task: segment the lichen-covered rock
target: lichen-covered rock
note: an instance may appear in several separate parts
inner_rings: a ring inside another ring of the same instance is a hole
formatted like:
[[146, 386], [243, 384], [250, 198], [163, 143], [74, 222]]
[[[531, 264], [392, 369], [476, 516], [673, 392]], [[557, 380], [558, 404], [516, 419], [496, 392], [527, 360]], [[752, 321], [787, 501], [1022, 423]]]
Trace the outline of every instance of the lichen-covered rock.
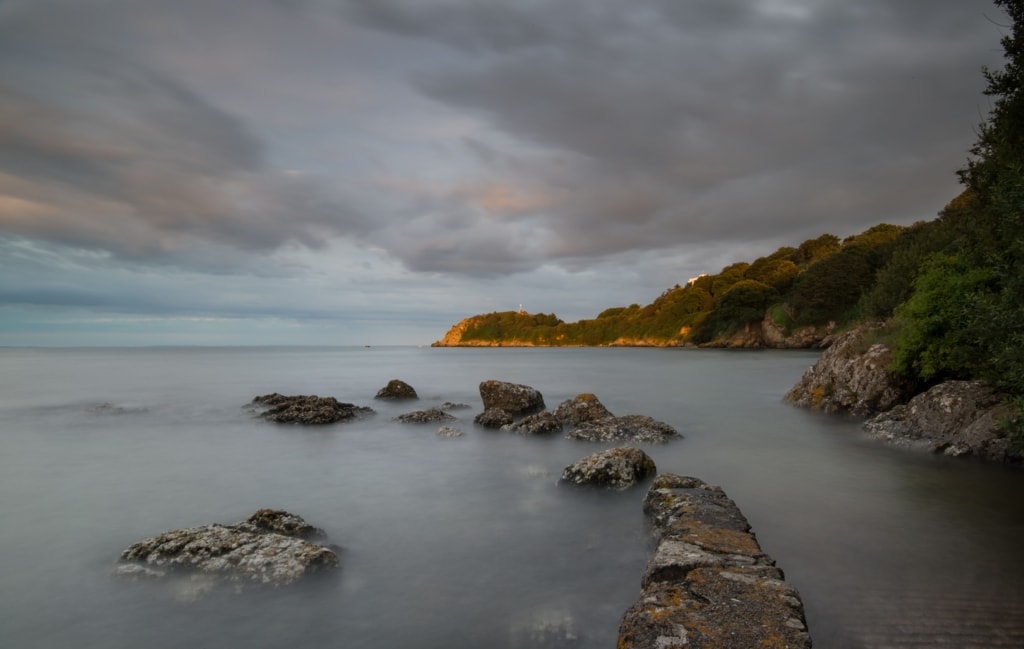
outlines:
[[582, 393], [571, 399], [562, 402], [554, 411], [554, 416], [567, 425], [574, 426], [586, 422], [613, 416], [593, 393]]
[[656, 477], [644, 501], [644, 510], [650, 518], [657, 546], [642, 580], [642, 592], [637, 602], [626, 612], [620, 624], [618, 647], [624, 649], [777, 647], [808, 649], [812, 646], [799, 593], [786, 582], [772, 559], [761, 550], [738, 506], [719, 489], [696, 479], [670, 474]]
[[543, 397], [539, 391], [529, 386], [493, 380], [487, 380], [480, 383], [479, 392], [485, 409], [497, 408], [505, 411], [513, 415], [524, 415], [542, 411], [545, 407]]
[[520, 434], [535, 435], [558, 433], [562, 432], [563, 428], [562, 422], [556, 418], [554, 414], [548, 411], [544, 411], [528, 416], [517, 422], [504, 425], [500, 429], [507, 431], [515, 432]]
[[263, 509], [258, 511], [245, 521], [232, 525], [212, 524], [169, 531], [135, 543], [122, 553], [114, 575], [160, 579], [175, 576], [198, 576], [207, 578], [210, 587], [229, 585], [238, 590], [254, 587], [289, 585], [307, 576], [337, 568], [340, 562], [334, 550], [307, 539], [323, 537], [323, 533], [297, 516], [278, 510]]
[[910, 396], [912, 386], [900, 378], [890, 369], [893, 359], [892, 352], [886, 344], [876, 343], [860, 351], [864, 344], [864, 336], [877, 325], [856, 328], [837, 337], [833, 345], [824, 351], [816, 363], [806, 371], [800, 380], [785, 396], [785, 400], [798, 406], [833, 413], [847, 413], [858, 416], [867, 416], [890, 409]]
[[392, 379], [384, 387], [379, 390], [375, 396], [376, 399], [400, 400], [409, 400], [418, 399], [418, 395], [413, 387], [404, 381], [397, 379]]
[[255, 397], [252, 402], [256, 406], [267, 407], [267, 409], [259, 413], [262, 418], [278, 423], [293, 423], [311, 425], [325, 425], [354, 419], [374, 412], [371, 408], [340, 402], [333, 397], [320, 397], [316, 395], [303, 395], [289, 396], [274, 393]]
[[682, 436], [669, 424], [655, 420], [650, 417], [642, 415], [628, 415], [619, 417], [610, 417], [582, 422], [568, 433], [567, 438], [576, 440], [606, 442], [613, 441], [629, 441], [639, 443], [662, 443]]
[[609, 449], [584, 457], [565, 468], [559, 482], [567, 484], [598, 487], [621, 490], [634, 486], [652, 475], [656, 472], [656, 467], [652, 459], [641, 449], [630, 447], [618, 447]]
[[1004, 396], [991, 387], [979, 381], [950, 381], [938, 385], [914, 397], [906, 404], [897, 406], [865, 422], [864, 427], [871, 435], [897, 445], [922, 448], [955, 456], [972, 455], [996, 462], [1020, 461], [1020, 453], [1012, 449], [1006, 434], [998, 425], [999, 420], [1010, 416], [1010, 407], [1005, 404]]
[[510, 425], [514, 422], [514, 418], [511, 414], [504, 410], [499, 408], [488, 408], [474, 418], [474, 422], [481, 426], [489, 428], [500, 428], [506, 425]]
[[406, 413], [398, 416], [394, 420], [404, 423], [431, 423], [455, 421], [457, 418], [437, 408]]

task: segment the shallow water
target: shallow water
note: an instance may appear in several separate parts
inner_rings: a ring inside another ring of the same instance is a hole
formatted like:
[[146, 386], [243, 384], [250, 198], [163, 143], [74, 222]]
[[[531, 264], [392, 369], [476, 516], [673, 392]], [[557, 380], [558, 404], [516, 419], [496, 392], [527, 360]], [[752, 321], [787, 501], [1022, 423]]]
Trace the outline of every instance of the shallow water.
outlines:
[[[815, 353], [634, 349], [452, 349], [448, 348], [0, 349], [0, 647], [227, 647], [334, 646], [357, 647], [532, 647], [549, 637], [574, 638], [576, 647], [614, 647], [620, 616], [639, 594], [639, 580], [650, 549], [641, 509], [643, 489], [601, 494], [556, 485], [564, 466], [602, 447], [555, 437], [533, 438], [473, 427], [472, 417], [481, 410], [477, 385], [490, 378], [530, 384], [542, 392], [550, 408], [580, 392], [594, 392], [614, 414], [646, 414], [674, 425], [686, 438], [670, 444], [644, 447], [662, 471], [693, 475], [723, 487], [747, 515], [764, 549], [774, 557], [803, 596], [816, 647], [914, 646], [915, 621], [949, 637], [968, 628], [980, 647], [1018, 638], [999, 621], [1023, 621], [1024, 472], [902, 451], [863, 438], [856, 422], [799, 411], [779, 401], [815, 357]], [[343, 548], [342, 569], [335, 577], [289, 589], [189, 603], [179, 590], [120, 582], [109, 575], [120, 551], [138, 539], [177, 527], [241, 520], [260, 507], [286, 508], [322, 528]], [[254, 418], [245, 406], [253, 396], [271, 392], [330, 395], [378, 410], [366, 420], [318, 428], [273, 425]], [[447, 401], [473, 406], [454, 412], [465, 437], [438, 438], [435, 426], [394, 423], [392, 416]], [[422, 398], [414, 405], [377, 402], [372, 396], [392, 377], [412, 383]]]

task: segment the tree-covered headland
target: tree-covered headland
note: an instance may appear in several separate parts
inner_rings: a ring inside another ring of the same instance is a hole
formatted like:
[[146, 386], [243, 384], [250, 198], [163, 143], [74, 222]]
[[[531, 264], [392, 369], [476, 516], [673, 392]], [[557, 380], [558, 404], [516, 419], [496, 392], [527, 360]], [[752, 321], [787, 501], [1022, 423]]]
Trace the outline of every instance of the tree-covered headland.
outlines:
[[950, 379], [983, 379], [1012, 394], [1024, 395], [1024, 81], [1024, 0], [994, 0], [1006, 13], [1003, 70], [982, 70], [992, 107], [959, 175], [964, 188], [935, 218], [906, 227], [883, 224], [843, 239], [828, 233], [748, 262], [740, 262], [666, 290], [651, 303], [607, 308], [594, 318], [567, 324], [553, 314], [529, 314], [513, 311], [479, 315], [459, 323], [458, 344], [555, 345], [653, 345], [718, 344], [749, 328], [768, 324], [787, 333], [809, 328], [844, 328], [866, 321], [886, 322], [880, 333], [894, 347], [897, 372], [924, 385]]

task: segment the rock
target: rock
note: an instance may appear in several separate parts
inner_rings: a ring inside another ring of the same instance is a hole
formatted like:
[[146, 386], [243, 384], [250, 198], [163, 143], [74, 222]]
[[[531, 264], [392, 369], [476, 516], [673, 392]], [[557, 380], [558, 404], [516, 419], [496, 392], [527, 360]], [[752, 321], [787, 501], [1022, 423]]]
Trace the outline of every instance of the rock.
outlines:
[[200, 596], [215, 587], [230, 585], [239, 590], [253, 587], [286, 586], [308, 576], [337, 568], [340, 562], [334, 550], [306, 539], [323, 537], [322, 531], [309, 525], [298, 516], [279, 510], [262, 509], [246, 520], [232, 525], [213, 524], [170, 531], [135, 543], [121, 554], [115, 575], [124, 577], [161, 579], [182, 575], [205, 585], [192, 594]]
[[619, 649], [702, 647], [713, 648], [768, 647], [808, 649], [812, 646], [799, 593], [784, 581], [782, 572], [760, 548], [744, 516], [724, 492], [697, 479], [668, 474], [656, 477], [644, 500], [644, 511], [650, 518], [657, 546], [642, 579], [642, 592], [636, 603], [626, 611], [620, 624], [618, 644]]
[[512, 415], [506, 411], [498, 408], [489, 408], [475, 417], [474, 422], [482, 426], [490, 428], [499, 428], [513, 423], [514, 419]]
[[393, 379], [388, 382], [386, 386], [380, 389], [375, 396], [376, 399], [403, 400], [407, 400], [418, 399], [418, 395], [412, 386], [398, 379]]
[[885, 344], [877, 343], [869, 346], [863, 351], [865, 335], [879, 325], [865, 325], [840, 335], [786, 395], [785, 400], [798, 406], [833, 413], [847, 413], [858, 416], [867, 416], [890, 409], [910, 396], [912, 386], [898, 377], [889, 369], [893, 360], [892, 352]]
[[322, 425], [354, 419], [374, 412], [371, 408], [358, 406], [350, 403], [343, 403], [332, 397], [309, 396], [305, 395], [287, 396], [274, 393], [255, 397], [251, 403], [261, 406], [268, 406], [268, 409], [260, 413], [261, 417], [277, 423], [294, 423], [310, 425]]
[[472, 406], [462, 403], [448, 402], [444, 402], [440, 407], [441, 409], [446, 411], [451, 410], [468, 409]]
[[628, 441], [640, 443], [662, 443], [673, 439], [682, 437], [674, 428], [667, 424], [642, 415], [628, 415], [619, 417], [612, 416], [584, 422], [578, 425], [569, 432], [567, 439], [604, 442], [615, 441]]
[[621, 490], [634, 486], [656, 472], [656, 467], [652, 459], [641, 449], [630, 447], [621, 447], [608, 449], [582, 458], [564, 469], [559, 482], [573, 485], [592, 486]]
[[980, 381], [950, 381], [938, 385], [914, 397], [907, 404], [897, 406], [865, 422], [864, 428], [871, 435], [896, 445], [922, 448], [955, 456], [974, 455], [985, 459], [1000, 462], [1020, 460], [1019, 454], [1012, 449], [1005, 432], [1000, 429], [998, 422], [1010, 415], [1010, 408], [1005, 402], [1004, 395]]
[[506, 424], [500, 427], [502, 430], [531, 435], [558, 433], [562, 432], [563, 428], [562, 422], [556, 418], [554, 414], [548, 411], [542, 411], [542, 412], [530, 415], [515, 423]]
[[563, 402], [554, 410], [554, 416], [567, 425], [574, 426], [586, 422], [613, 416], [598, 399], [595, 395], [588, 393], [582, 393], [571, 399]]
[[450, 438], [460, 437], [464, 435], [463, 431], [453, 427], [443, 426], [437, 430], [437, 435], [441, 437]]
[[454, 421], [458, 419], [457, 418], [437, 408], [406, 413], [398, 416], [394, 420], [404, 423], [430, 423]]
[[541, 411], [545, 408], [544, 400], [540, 392], [529, 386], [493, 380], [487, 380], [480, 383], [479, 390], [483, 403], [484, 409], [499, 408], [513, 415], [526, 415]]

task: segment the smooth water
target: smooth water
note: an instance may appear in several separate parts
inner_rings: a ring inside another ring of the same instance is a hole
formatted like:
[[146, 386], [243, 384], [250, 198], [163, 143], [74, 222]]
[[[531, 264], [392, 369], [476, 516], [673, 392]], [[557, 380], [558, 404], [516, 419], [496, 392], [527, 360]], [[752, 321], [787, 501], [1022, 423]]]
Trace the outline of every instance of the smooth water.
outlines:
[[[1024, 619], [1024, 471], [903, 451], [864, 438], [855, 421], [805, 412], [780, 403], [783, 394], [815, 359], [815, 353], [637, 349], [451, 349], [375, 348], [0, 349], [0, 646], [91, 649], [198, 647], [532, 647], [553, 636], [575, 638], [576, 647], [613, 647], [621, 615], [639, 594], [639, 580], [651, 549], [641, 509], [644, 488], [606, 494], [557, 486], [563, 467], [602, 447], [555, 437], [533, 438], [474, 427], [472, 417], [481, 410], [477, 385], [486, 378], [526, 383], [542, 391], [549, 408], [581, 392], [594, 392], [614, 414], [645, 414], [674, 425], [686, 439], [645, 448], [661, 471], [692, 475], [722, 486], [747, 515], [760, 541], [803, 595], [816, 647], [899, 646], [909, 618], [939, 617], [954, 632], [969, 627], [984, 635], [979, 619]], [[332, 578], [277, 591], [188, 602], [168, 588], [128, 583], [109, 576], [116, 557], [130, 543], [166, 530], [214, 522], [235, 523], [261, 507], [288, 509], [327, 531], [332, 542], [343, 546], [342, 569]], [[315, 428], [274, 425], [255, 418], [245, 407], [253, 396], [276, 391], [285, 394], [321, 394], [373, 407], [378, 414], [362, 421]], [[392, 417], [444, 401], [467, 403], [471, 409], [453, 411], [465, 436], [448, 440], [435, 435], [436, 425], [397, 424]], [[412, 383], [422, 397], [416, 404], [377, 402], [372, 396], [392, 377]]]

